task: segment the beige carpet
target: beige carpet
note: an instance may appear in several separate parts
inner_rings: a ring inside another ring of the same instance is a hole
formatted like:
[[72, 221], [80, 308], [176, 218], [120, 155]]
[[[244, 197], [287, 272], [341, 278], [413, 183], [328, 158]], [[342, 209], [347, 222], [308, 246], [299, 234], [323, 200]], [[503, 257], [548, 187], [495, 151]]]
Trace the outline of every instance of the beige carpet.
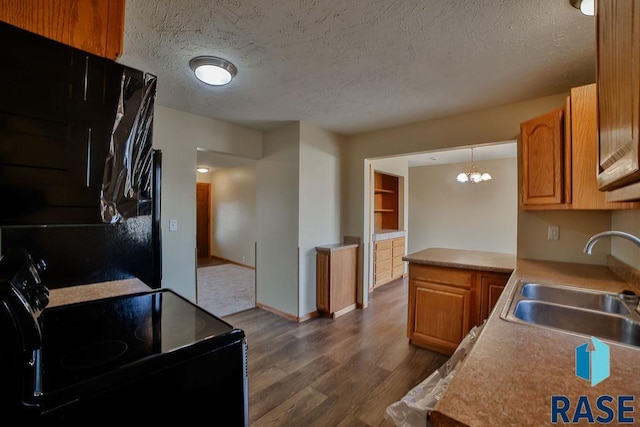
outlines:
[[197, 304], [214, 315], [221, 317], [255, 307], [255, 270], [230, 263], [221, 265], [197, 268]]

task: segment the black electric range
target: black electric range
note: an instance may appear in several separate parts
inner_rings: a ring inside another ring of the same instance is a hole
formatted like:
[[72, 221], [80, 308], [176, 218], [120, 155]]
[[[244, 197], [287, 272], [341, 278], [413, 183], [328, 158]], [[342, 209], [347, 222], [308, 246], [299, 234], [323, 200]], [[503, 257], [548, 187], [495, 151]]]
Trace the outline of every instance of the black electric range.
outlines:
[[[248, 426], [247, 371], [247, 346], [244, 332], [211, 314], [170, 290], [164, 289], [49, 308], [37, 308], [42, 302], [25, 305], [35, 321], [34, 325], [22, 325], [28, 317], [16, 312], [21, 295], [26, 302], [34, 298], [27, 292], [17, 292], [27, 282], [15, 279], [8, 298], [6, 281], [0, 284], [4, 313], [0, 318], [10, 338], [7, 342], [20, 348], [11, 357], [1, 361], [7, 375], [14, 379], [3, 386], [3, 392], [12, 394], [6, 401], [18, 404], [7, 409], [24, 425], [134, 421], [147, 422], [166, 421], [169, 417], [185, 421], [198, 420], [224, 421], [224, 425]], [[12, 323], [16, 326], [16, 333], [6, 326]], [[41, 297], [47, 293], [41, 289]]]

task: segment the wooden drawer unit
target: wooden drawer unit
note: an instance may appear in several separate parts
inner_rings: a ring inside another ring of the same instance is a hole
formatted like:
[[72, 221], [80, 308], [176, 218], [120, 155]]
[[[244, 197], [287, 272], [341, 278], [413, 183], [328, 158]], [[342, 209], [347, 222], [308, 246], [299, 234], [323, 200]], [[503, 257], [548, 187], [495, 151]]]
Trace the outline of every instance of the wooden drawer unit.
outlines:
[[401, 260], [405, 253], [405, 237], [396, 237], [374, 242], [374, 264], [373, 268], [374, 276], [373, 288], [377, 287], [402, 277], [404, 274], [404, 261]]
[[429, 281], [430, 282], [450, 285], [470, 289], [474, 283], [474, 270], [461, 269], [428, 265], [410, 264], [409, 267], [409, 276], [411, 280]]

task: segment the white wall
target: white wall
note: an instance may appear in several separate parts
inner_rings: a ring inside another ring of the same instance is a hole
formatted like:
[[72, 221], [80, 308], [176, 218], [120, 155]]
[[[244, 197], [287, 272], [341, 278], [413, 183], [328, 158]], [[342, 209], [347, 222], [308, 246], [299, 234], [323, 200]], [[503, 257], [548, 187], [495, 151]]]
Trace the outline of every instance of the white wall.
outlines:
[[[593, 246], [593, 252], [600, 246], [606, 247], [610, 246], [612, 255], [634, 268], [640, 269], [640, 248], [631, 242], [622, 238], [604, 238]], [[640, 237], [640, 210], [621, 210], [612, 212], [611, 226], [610, 230], [615, 230], [627, 232]]]
[[263, 305], [297, 317], [299, 312], [298, 262], [299, 200], [299, 189], [300, 123], [295, 123], [264, 133], [263, 157], [256, 163], [256, 179], [257, 183], [256, 202], [257, 237], [256, 274], [257, 290], [256, 301], [258, 305]]
[[302, 122], [300, 126], [299, 199], [299, 237], [300, 263], [299, 267], [300, 307], [300, 317], [316, 311], [316, 246], [341, 242], [340, 227], [340, 171], [340, 145], [343, 137], [321, 129], [309, 123]]
[[211, 177], [211, 219], [210, 254], [242, 264], [255, 267], [256, 217], [256, 165], [248, 165], [217, 170], [209, 173]]
[[[153, 146], [163, 152], [161, 203], [163, 268], [162, 287], [172, 289], [195, 303], [196, 235], [196, 199], [195, 195], [197, 148], [201, 148], [258, 160], [262, 154], [262, 133], [250, 129], [156, 105], [154, 115]], [[178, 229], [175, 233], [169, 231], [169, 219], [178, 219]]]
[[517, 159], [513, 158], [473, 162], [480, 170], [489, 172], [493, 176], [492, 180], [475, 184], [457, 182], [455, 178], [467, 163], [461, 163], [416, 167], [409, 168], [409, 219], [408, 250], [410, 254], [430, 247], [438, 247], [510, 253], [516, 254], [517, 244], [517, 205], [518, 201], [517, 174]]
[[[611, 223], [611, 211], [525, 211], [519, 210], [518, 243], [518, 257], [522, 258], [604, 265], [607, 261], [607, 256], [610, 251], [610, 247], [606, 241], [603, 245], [597, 245], [593, 248], [592, 255], [584, 255], [583, 248], [591, 235], [610, 229]], [[549, 225], [559, 226], [559, 240], [547, 240], [547, 229]]]

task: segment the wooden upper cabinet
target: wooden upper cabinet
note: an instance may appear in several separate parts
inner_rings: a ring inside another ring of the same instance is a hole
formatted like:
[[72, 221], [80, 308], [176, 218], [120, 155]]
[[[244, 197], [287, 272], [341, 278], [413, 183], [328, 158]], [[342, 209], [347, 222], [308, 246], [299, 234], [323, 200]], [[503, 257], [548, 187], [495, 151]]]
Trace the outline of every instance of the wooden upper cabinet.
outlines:
[[562, 203], [565, 201], [565, 193], [563, 155], [565, 107], [560, 107], [550, 112], [529, 120], [521, 124], [521, 133], [520, 137], [522, 161], [522, 205]]
[[597, 64], [599, 145], [598, 156], [598, 173], [597, 178], [599, 190], [607, 191], [607, 200], [640, 200], [640, 154], [639, 150], [640, 82], [640, 9], [635, 1], [598, 0], [597, 5], [596, 21], [597, 35]]
[[571, 209], [636, 209], [640, 207], [640, 203], [608, 202], [603, 192], [599, 191], [596, 176], [598, 165], [598, 136], [597, 113], [597, 88], [595, 83], [588, 85], [572, 88], [571, 93], [571, 151], [572, 200]]
[[[526, 132], [531, 123], [537, 124], [541, 119], [537, 118], [524, 123], [521, 137], [522, 145], [522, 207], [526, 210], [558, 210], [562, 209], [589, 210], [635, 209], [640, 208], [640, 203], [608, 201], [606, 194], [598, 189], [597, 174], [598, 166], [597, 88], [596, 83], [572, 88], [564, 108], [565, 113], [563, 143], [556, 143], [557, 133], [540, 132], [538, 137], [549, 139], [542, 143], [536, 140], [537, 145], [547, 148], [549, 152], [534, 156], [530, 153], [527, 162], [527, 151], [526, 142], [531, 140], [526, 138]], [[550, 182], [558, 186], [561, 182], [564, 187], [560, 190], [553, 188], [554, 191], [559, 191], [562, 197], [549, 200], [541, 197], [525, 197], [532, 189], [541, 188], [540, 180], [550, 188]], [[564, 171], [561, 175], [552, 175], [550, 171], [558, 168], [559, 163]], [[557, 109], [542, 117], [557, 115]], [[562, 154], [558, 157], [557, 146], [561, 146]], [[537, 187], [532, 187], [532, 183], [537, 183]]]
[[125, 0], [0, 0], [0, 20], [24, 29], [94, 54], [114, 60], [122, 54], [123, 44]]

